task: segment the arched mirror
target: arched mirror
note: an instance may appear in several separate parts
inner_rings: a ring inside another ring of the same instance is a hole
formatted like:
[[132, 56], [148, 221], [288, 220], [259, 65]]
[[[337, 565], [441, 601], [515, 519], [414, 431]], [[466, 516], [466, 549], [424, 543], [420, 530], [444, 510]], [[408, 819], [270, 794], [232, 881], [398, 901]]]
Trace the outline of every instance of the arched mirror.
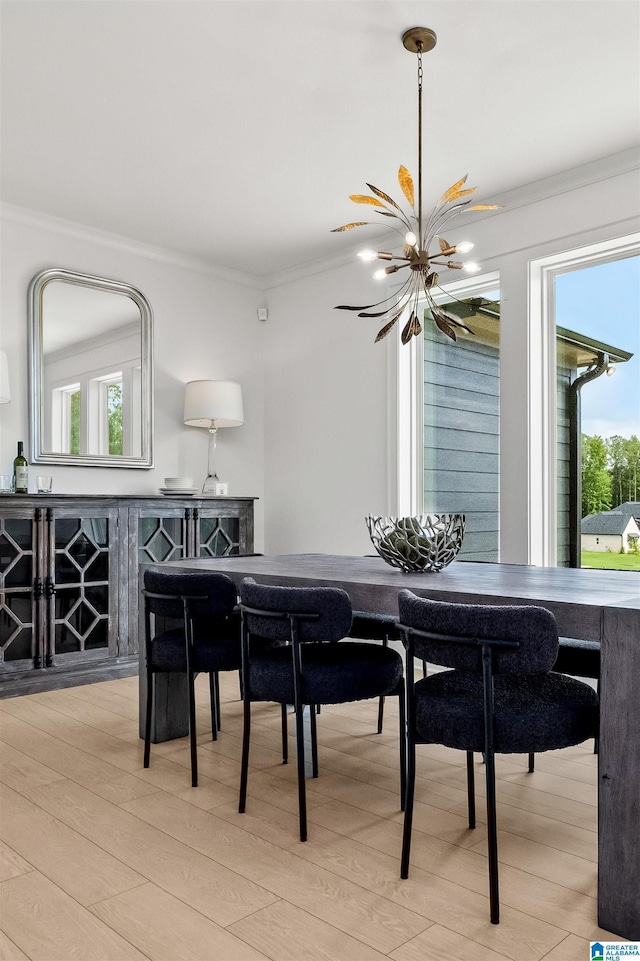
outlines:
[[114, 281], [59, 269], [49, 269], [38, 274], [31, 283], [29, 294], [31, 389], [30, 393], [31, 459], [36, 463], [92, 466], [149, 468], [153, 466], [153, 412], [152, 311], [147, 299], [134, 287]]

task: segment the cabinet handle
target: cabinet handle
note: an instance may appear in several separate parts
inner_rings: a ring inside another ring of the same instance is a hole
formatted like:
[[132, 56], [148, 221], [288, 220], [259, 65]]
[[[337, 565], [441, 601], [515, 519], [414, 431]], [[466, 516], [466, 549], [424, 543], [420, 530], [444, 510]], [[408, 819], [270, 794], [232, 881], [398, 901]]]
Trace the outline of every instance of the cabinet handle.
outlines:
[[33, 587], [34, 598], [37, 599], [41, 598], [44, 594], [44, 586], [42, 578], [36, 577], [34, 581], [34, 589]]
[[56, 589], [52, 579], [50, 577], [46, 577], [46, 583], [45, 592], [48, 599], [55, 595]]

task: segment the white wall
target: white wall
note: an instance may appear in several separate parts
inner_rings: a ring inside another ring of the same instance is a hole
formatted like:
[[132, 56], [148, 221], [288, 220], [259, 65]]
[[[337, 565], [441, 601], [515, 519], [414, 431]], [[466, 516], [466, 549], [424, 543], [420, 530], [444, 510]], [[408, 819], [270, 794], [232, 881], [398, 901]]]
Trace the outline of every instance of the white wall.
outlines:
[[[264, 437], [262, 342], [264, 331], [255, 314], [263, 295], [241, 278], [221, 279], [210, 270], [116, 238], [5, 208], [2, 222], [0, 344], [9, 356], [12, 401], [0, 408], [0, 473], [11, 473], [17, 440], [28, 440], [27, 290], [31, 279], [44, 268], [59, 267], [113, 279], [138, 287], [148, 299], [154, 312], [155, 392], [155, 466], [152, 470], [88, 468], [47, 466], [57, 493], [156, 493], [166, 475], [193, 475], [197, 484], [205, 478], [207, 463], [207, 431], [185, 427], [181, 421], [185, 381], [204, 378], [237, 380], [243, 387], [245, 426], [218, 432], [217, 466], [220, 479], [229, 483], [230, 494], [256, 496], [256, 550], [262, 550], [264, 521], [263, 441]], [[30, 490], [34, 489], [36, 465], [30, 467]]]
[[603, 535], [581, 534], [581, 548], [583, 551], [602, 552], [608, 552], [619, 553], [623, 541], [621, 535]]
[[295, 552], [366, 553], [372, 550], [364, 520], [366, 512], [386, 513], [388, 509], [388, 441], [387, 406], [390, 383], [387, 366], [388, 343], [373, 344], [378, 322], [357, 317], [353, 312], [334, 310], [336, 304], [371, 304], [369, 272], [356, 262], [271, 289], [268, 294], [269, 312], [265, 380], [265, 468], [267, 512], [266, 548], [269, 553]]

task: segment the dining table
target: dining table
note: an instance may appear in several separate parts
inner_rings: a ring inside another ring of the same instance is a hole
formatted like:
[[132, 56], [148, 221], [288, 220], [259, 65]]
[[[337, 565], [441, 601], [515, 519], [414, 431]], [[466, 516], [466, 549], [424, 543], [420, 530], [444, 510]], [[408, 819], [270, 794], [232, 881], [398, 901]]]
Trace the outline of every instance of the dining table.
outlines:
[[[348, 592], [354, 609], [381, 614], [398, 614], [398, 592], [405, 587], [422, 596], [444, 601], [478, 604], [538, 604], [554, 613], [560, 636], [596, 641], [601, 643], [600, 720], [598, 767], [598, 923], [603, 929], [630, 940], [640, 940], [640, 572], [566, 568], [456, 560], [442, 571], [408, 573], [392, 567], [380, 557], [319, 554], [290, 554], [211, 557], [174, 561], [161, 565], [196, 571], [223, 571], [239, 586], [247, 576], [261, 583], [303, 587], [314, 586], [338, 587]], [[154, 741], [187, 734], [186, 686], [169, 676], [155, 704]], [[141, 669], [141, 712], [145, 700], [144, 673]]]

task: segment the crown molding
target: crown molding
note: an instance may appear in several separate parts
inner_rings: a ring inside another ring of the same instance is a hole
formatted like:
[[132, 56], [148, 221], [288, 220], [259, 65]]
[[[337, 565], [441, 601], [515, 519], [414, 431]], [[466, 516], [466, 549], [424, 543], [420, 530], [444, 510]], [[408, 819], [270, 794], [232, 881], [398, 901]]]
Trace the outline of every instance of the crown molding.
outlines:
[[153, 246], [113, 233], [26, 208], [3, 203], [0, 206], [0, 215], [2, 219], [36, 229], [45, 230], [85, 242], [113, 248], [122, 252], [144, 257], [148, 259], [208, 275], [221, 280], [260, 290], [264, 287], [263, 280], [257, 276], [223, 267], [201, 259], [182, 254], [171, 249]]
[[640, 170], [640, 147], [634, 147], [619, 153], [601, 158], [554, 174], [542, 179], [525, 184], [492, 196], [490, 203], [499, 203], [501, 210], [526, 206], [634, 171]]

